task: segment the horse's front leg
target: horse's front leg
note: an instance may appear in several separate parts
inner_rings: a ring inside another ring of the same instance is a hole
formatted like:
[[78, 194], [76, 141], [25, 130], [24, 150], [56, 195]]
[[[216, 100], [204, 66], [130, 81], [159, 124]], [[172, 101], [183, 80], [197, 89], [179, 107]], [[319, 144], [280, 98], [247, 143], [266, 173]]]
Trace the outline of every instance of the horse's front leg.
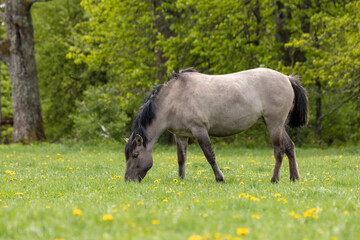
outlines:
[[176, 144], [177, 146], [177, 154], [179, 169], [179, 177], [181, 178], [185, 178], [185, 164], [187, 156], [187, 152], [188, 138], [179, 137], [175, 135], [174, 134]]
[[204, 154], [212, 168], [215, 175], [216, 181], [223, 182], [225, 182], [224, 176], [223, 174], [217, 165], [215, 158], [215, 154], [214, 154], [213, 150], [208, 133], [206, 130], [201, 129], [197, 129], [193, 131], [193, 135], [198, 142], [204, 153]]

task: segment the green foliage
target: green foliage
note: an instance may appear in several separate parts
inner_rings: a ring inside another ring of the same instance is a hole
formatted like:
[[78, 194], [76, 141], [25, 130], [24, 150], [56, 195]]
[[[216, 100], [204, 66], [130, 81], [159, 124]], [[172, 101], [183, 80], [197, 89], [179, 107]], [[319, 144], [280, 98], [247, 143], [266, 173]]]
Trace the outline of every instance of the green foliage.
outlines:
[[[303, 82], [308, 89], [310, 94], [310, 108], [312, 113], [311, 122], [316, 122], [315, 113], [318, 109], [315, 108], [315, 100], [321, 100], [322, 104], [322, 116], [324, 116], [322, 136], [320, 140], [330, 144], [334, 142], [358, 142], [360, 138], [356, 137], [359, 133], [354, 127], [358, 128], [358, 124], [360, 113], [360, 105], [358, 100], [360, 95], [360, 55], [359, 34], [360, 18], [357, 13], [360, 9], [360, 4], [356, 1], [346, 1], [342, 2], [334, 1], [321, 1], [317, 2], [312, 2], [307, 7], [306, 11], [299, 9], [297, 4], [292, 3], [288, 3], [288, 7], [294, 12], [292, 21], [293, 31], [292, 38], [284, 47], [293, 49], [299, 49], [306, 55], [306, 60], [302, 62], [293, 62], [292, 67], [280, 67], [283, 71], [288, 72], [292, 71], [301, 75]], [[304, 18], [304, 13], [309, 27], [308, 31], [301, 31], [301, 29], [295, 27], [301, 24], [301, 19]], [[348, 98], [352, 101], [348, 105], [342, 107], [342, 103], [347, 101]], [[342, 109], [335, 112], [337, 113], [329, 114], [340, 105]]]
[[[174, 1], [166, 0], [160, 1], [70, 0], [65, 1], [55, 0], [47, 4], [35, 4], [33, 10], [35, 29], [37, 59], [44, 118], [48, 137], [53, 140], [76, 134], [84, 121], [86, 112], [80, 102], [89, 100], [89, 94], [84, 98], [84, 91], [95, 92], [99, 86], [100, 91], [115, 91], [119, 95], [109, 105], [118, 113], [124, 128], [121, 132], [128, 136], [131, 128], [131, 123], [146, 94], [155, 84], [165, 81], [167, 72], [193, 66], [202, 72], [210, 74], [221, 74], [259, 67], [269, 67], [287, 74], [295, 73], [301, 76], [309, 93], [310, 111], [310, 123], [307, 127], [291, 132], [295, 140], [304, 144], [323, 142], [330, 144], [359, 143], [359, 123], [360, 116], [359, 92], [360, 60], [359, 29], [360, 23], [360, 5], [358, 1], [283, 1], [232, 1], [210, 0], [206, 1], [180, 0]], [[256, 126], [234, 141], [253, 145], [260, 141], [268, 142], [263, 127]], [[99, 139], [98, 135], [88, 135], [87, 139]], [[319, 100], [322, 104], [320, 112], [316, 104]], [[80, 111], [83, 117], [68, 117], [75, 116]], [[313, 134], [320, 129], [320, 136]]]
[[12, 136], [12, 130], [13, 130], [11, 122], [13, 115], [12, 111], [11, 94], [11, 82], [9, 77], [7, 74], [6, 66], [2, 63], [0, 63], [1, 73], [0, 79], [1, 83], [1, 106], [2, 120], [4, 124], [1, 125], [1, 129], [2, 141], [3, 143], [7, 143], [11, 142]]
[[208, 73], [217, 74], [233, 72], [263, 66], [275, 68], [279, 52], [274, 46], [268, 43], [275, 43], [275, 37], [273, 33], [275, 30], [275, 25], [273, 21], [261, 21], [261, 19], [271, 17], [272, 13], [272, 9], [270, 1], [261, 1], [261, 3], [254, 1], [229, 1], [213, 0], [211, 1], [177, 1], [176, 3], [166, 7], [170, 8], [177, 13], [178, 18], [174, 19], [170, 27], [175, 34], [166, 40], [159, 32], [157, 45], [158, 44], [162, 47], [164, 54], [168, 59], [166, 65], [169, 70], [193, 66], [202, 71]]
[[96, 141], [101, 141], [101, 139], [110, 139], [118, 141], [121, 141], [125, 134], [126, 125], [129, 124], [129, 117], [125, 114], [124, 107], [126, 111], [127, 104], [121, 102], [119, 91], [114, 89], [110, 89], [105, 87], [91, 87], [86, 91], [84, 93], [84, 98], [81, 102], [77, 101], [77, 111], [72, 116], [79, 139], [85, 141], [93, 140]]
[[48, 3], [36, 4], [32, 7], [32, 12], [34, 21], [36, 45], [36, 57], [43, 116], [47, 136], [49, 140], [56, 140], [74, 135], [73, 121], [69, 116], [77, 111], [75, 102], [82, 99], [84, 90], [90, 85], [96, 85], [104, 79], [103, 74], [99, 71], [89, 71], [85, 64], [79, 65], [66, 58], [69, 48], [75, 40], [75, 38], [82, 30], [76, 28], [76, 24], [85, 20], [83, 10], [80, 6], [80, 0], [55, 0]]

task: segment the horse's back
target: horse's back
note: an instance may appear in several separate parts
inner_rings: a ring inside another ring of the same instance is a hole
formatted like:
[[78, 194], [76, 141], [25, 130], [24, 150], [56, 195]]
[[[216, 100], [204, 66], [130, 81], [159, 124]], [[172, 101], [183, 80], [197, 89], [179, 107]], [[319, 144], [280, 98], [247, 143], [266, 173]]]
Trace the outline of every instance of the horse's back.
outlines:
[[208, 75], [195, 72], [184, 73], [180, 79], [174, 80], [172, 89], [168, 95], [169, 101], [168, 110], [173, 123], [170, 128], [175, 130], [178, 127], [182, 129], [192, 125], [199, 125], [207, 128], [210, 135], [217, 136], [228, 136], [242, 131], [248, 128], [256, 122], [258, 118], [262, 116], [269, 118], [280, 118], [279, 121], [284, 121], [290, 109], [293, 98], [293, 91], [287, 76], [270, 69], [261, 68], [223, 75]]

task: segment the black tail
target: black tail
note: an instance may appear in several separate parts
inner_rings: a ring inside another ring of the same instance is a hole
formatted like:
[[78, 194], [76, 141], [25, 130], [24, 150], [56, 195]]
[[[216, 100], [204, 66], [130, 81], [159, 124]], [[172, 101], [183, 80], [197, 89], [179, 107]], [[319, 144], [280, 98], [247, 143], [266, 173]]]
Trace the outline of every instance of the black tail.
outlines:
[[288, 121], [288, 126], [292, 128], [300, 127], [306, 125], [308, 121], [308, 105], [307, 92], [306, 90], [301, 84], [298, 77], [293, 75], [291, 75], [288, 77], [290, 81], [294, 91], [295, 96], [294, 99], [294, 104], [293, 108], [290, 112], [290, 113]]

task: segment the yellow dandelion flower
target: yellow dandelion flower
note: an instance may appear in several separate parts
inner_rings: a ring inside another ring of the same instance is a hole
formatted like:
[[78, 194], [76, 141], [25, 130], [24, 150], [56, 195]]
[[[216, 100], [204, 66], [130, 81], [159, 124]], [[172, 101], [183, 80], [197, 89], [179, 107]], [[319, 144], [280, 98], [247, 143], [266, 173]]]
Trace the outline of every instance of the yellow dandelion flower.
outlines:
[[295, 216], [295, 212], [293, 211], [292, 211], [288, 214], [291, 216]]
[[195, 199], [194, 202], [197, 203], [199, 202], [199, 199]]
[[15, 171], [6, 170], [5, 173], [8, 173], [10, 175], [15, 175], [16, 174]]
[[294, 217], [295, 219], [299, 219], [301, 216], [299, 214], [295, 214]]
[[178, 179], [173, 179], [173, 182], [177, 183], [178, 181]]
[[209, 215], [210, 214], [206, 213], [204, 214], [203, 215], [204, 219], [205, 218], [209, 217]]
[[81, 216], [82, 215], [82, 211], [79, 209], [74, 209], [73, 211], [73, 215], [77, 216]]
[[8, 208], [8, 206], [4, 205], [1, 207], [5, 209], [6, 208]]
[[273, 195], [275, 196], [274, 197], [278, 198], [282, 196], [278, 193], [277, 193]]
[[211, 239], [211, 234], [208, 233], [203, 235], [203, 240], [206, 240]]
[[215, 235], [214, 236], [215, 240], [221, 240], [221, 234], [217, 232], [213, 234]]
[[287, 203], [287, 200], [283, 198], [279, 198], [278, 200], [277, 198], [277, 201], [285, 203]]
[[153, 225], [158, 225], [159, 223], [160, 222], [156, 219], [152, 220], [152, 222]]
[[236, 230], [236, 234], [239, 235], [245, 236], [249, 234], [249, 229], [247, 228], [237, 228]]
[[104, 222], [105, 221], [109, 221], [113, 220], [113, 215], [109, 214], [105, 214], [103, 217]]
[[246, 194], [244, 193], [240, 193], [238, 196], [241, 198], [245, 198], [246, 196]]
[[137, 202], [137, 205], [143, 205], [145, 204], [141, 201]]
[[266, 196], [261, 196], [261, 199], [266, 199]]
[[180, 196], [181, 196], [182, 192], [178, 192], [177, 195]]
[[231, 168], [227, 166], [226, 165], [225, 169], [228, 170]]
[[168, 202], [168, 199], [163, 199], [162, 202]]
[[202, 237], [199, 235], [192, 235], [187, 239], [190, 240], [202, 240]]
[[312, 213], [312, 211], [310, 210], [308, 210], [304, 212], [304, 217], [306, 218], [307, 217], [311, 217]]
[[50, 209], [52, 207], [48, 206], [45, 206], [46, 209]]
[[344, 211], [344, 215], [349, 215], [349, 212], [348, 211]]
[[240, 182], [239, 185], [244, 185], [244, 182]]
[[197, 173], [198, 175], [202, 175], [200, 174], [203, 172], [199, 171]]
[[260, 215], [254, 214], [252, 214], [251, 217], [255, 219], [260, 219], [261, 218]]
[[258, 201], [260, 200], [256, 197], [252, 196], [251, 195], [250, 200], [254, 201]]

